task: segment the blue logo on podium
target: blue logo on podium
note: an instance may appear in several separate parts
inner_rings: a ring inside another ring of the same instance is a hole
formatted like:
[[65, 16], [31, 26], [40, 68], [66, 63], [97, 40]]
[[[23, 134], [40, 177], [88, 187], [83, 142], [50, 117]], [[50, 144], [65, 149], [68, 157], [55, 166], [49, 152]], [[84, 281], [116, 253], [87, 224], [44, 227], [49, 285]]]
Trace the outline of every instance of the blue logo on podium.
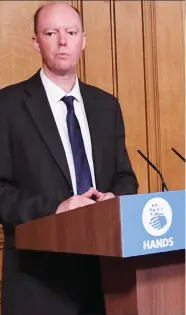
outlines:
[[157, 193], [141, 194], [129, 196], [124, 196], [120, 197], [120, 211], [121, 225], [122, 247], [122, 257], [128, 257], [137, 256], [183, 249], [185, 249], [185, 190], [178, 191], [158, 192]]
[[171, 207], [168, 202], [165, 199], [158, 197], [150, 199], [147, 203], [146, 203], [142, 213], [142, 219], [144, 227], [149, 234], [153, 236], [161, 236], [166, 233], [169, 229], [172, 223], [172, 211]]

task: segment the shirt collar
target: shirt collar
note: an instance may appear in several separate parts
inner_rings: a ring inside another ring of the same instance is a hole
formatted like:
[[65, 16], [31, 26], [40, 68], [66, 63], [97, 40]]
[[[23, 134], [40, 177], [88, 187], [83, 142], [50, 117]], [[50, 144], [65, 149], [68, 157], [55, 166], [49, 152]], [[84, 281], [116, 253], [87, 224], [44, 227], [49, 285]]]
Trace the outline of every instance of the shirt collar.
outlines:
[[80, 102], [82, 99], [80, 91], [79, 82], [77, 75], [76, 78], [75, 84], [71, 91], [68, 93], [66, 93], [63, 89], [58, 86], [47, 77], [43, 70], [44, 69], [41, 69], [40, 74], [42, 82], [46, 91], [46, 92], [49, 102], [55, 102], [55, 103], [62, 99], [65, 96], [70, 96], [68, 95], [74, 96], [75, 99]]

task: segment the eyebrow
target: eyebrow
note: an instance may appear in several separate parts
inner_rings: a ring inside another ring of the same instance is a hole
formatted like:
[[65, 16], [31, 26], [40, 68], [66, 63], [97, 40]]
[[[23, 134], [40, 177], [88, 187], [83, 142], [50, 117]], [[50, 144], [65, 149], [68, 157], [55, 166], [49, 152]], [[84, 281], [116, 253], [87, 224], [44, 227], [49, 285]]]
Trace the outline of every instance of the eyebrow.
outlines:
[[[79, 29], [81, 28], [76, 25], [71, 25], [73, 26], [65, 27], [63, 28], [66, 30], [74, 28], [78, 30], [81, 30]], [[53, 27], [49, 28], [45, 28], [44, 31], [48, 31], [53, 30], [57, 31], [59, 28]]]

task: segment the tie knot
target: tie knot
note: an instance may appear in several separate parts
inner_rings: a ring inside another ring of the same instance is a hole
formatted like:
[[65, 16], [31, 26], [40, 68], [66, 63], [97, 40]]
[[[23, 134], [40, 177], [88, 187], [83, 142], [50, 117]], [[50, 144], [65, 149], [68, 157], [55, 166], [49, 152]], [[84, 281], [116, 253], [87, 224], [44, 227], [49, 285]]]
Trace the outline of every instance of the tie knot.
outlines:
[[74, 111], [73, 100], [74, 102], [74, 96], [64, 96], [62, 99], [63, 102], [64, 100], [64, 104], [65, 103], [67, 107], [67, 111], [70, 112]]

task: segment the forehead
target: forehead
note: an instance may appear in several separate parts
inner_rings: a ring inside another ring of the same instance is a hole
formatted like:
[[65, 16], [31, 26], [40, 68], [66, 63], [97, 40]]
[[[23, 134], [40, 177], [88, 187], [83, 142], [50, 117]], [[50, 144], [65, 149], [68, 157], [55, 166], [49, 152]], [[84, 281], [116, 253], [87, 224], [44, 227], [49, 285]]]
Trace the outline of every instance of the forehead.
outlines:
[[58, 4], [51, 6], [47, 6], [42, 9], [39, 15], [38, 22], [38, 29], [53, 28], [63, 27], [65, 28], [73, 26], [78, 26], [76, 27], [81, 28], [81, 22], [80, 18], [78, 14], [72, 7]]

